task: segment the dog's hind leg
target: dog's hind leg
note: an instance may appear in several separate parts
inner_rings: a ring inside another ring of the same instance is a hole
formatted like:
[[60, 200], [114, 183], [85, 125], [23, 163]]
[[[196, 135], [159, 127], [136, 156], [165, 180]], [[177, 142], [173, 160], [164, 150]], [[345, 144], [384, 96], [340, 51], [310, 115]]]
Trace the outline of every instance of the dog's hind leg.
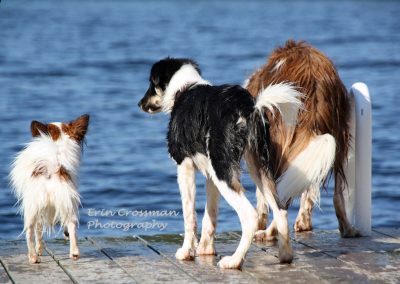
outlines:
[[258, 215], [258, 230], [265, 230], [268, 222], [268, 208], [266, 203], [262, 192], [260, 188], [257, 185], [256, 192], [256, 197], [257, 203], [256, 208]]
[[35, 263], [39, 263], [40, 261], [40, 259], [35, 250], [34, 238], [35, 230], [35, 226], [33, 222], [26, 225], [25, 224], [26, 232], [26, 238], [28, 250], [28, 255], [29, 263], [33, 264]]
[[[312, 200], [309, 196], [308, 191], [302, 193], [299, 211], [294, 225], [295, 232], [310, 231], [313, 229], [312, 224], [312, 212], [314, 204]], [[320, 186], [318, 185], [311, 185], [314, 186]]]
[[239, 269], [250, 246], [257, 227], [257, 213], [245, 195], [242, 187], [239, 182], [236, 182], [235, 189], [231, 187], [224, 181], [218, 179], [215, 173], [212, 173], [211, 176], [220, 193], [231, 207], [236, 211], [240, 220], [242, 230], [242, 234], [240, 242], [235, 252], [232, 256], [226, 256], [221, 259], [218, 264], [220, 268], [235, 269]]
[[[266, 240], [268, 241], [272, 241], [276, 238], [277, 232], [276, 223], [274, 218], [266, 230], [266, 226], [268, 217], [268, 206], [267, 202], [263, 193], [263, 186], [261, 180], [261, 171], [258, 160], [257, 155], [250, 151], [246, 151], [244, 156], [249, 170], [250, 175], [252, 179], [256, 184], [257, 188], [256, 193], [257, 202], [258, 224], [258, 229], [253, 237], [258, 241], [262, 241]], [[263, 216], [259, 214], [265, 214]]]
[[272, 227], [271, 230], [275, 228], [275, 223], [278, 235], [279, 259], [281, 263], [291, 263], [293, 259], [293, 252], [290, 241], [289, 232], [287, 210], [277, 203], [277, 195], [274, 181], [264, 173], [261, 173], [261, 180], [264, 190], [265, 199], [272, 210], [274, 216], [274, 220], [271, 224]]
[[214, 238], [217, 224], [218, 206], [220, 194], [219, 194], [218, 190], [213, 182], [210, 178], [207, 178], [206, 183], [206, 190], [207, 198], [204, 216], [202, 222], [202, 229], [201, 238], [198, 246], [196, 251], [198, 255], [215, 255], [216, 253], [214, 243]]
[[39, 222], [37, 222], [35, 230], [36, 249], [36, 251], [39, 256], [43, 255], [44, 244], [43, 243], [43, 225]]
[[[272, 241], [276, 240], [277, 236], [277, 232], [276, 223], [274, 219], [272, 220], [270, 225], [267, 228], [266, 226], [268, 222], [268, 206], [265, 199], [263, 194], [259, 187], [257, 186], [256, 194], [257, 202], [258, 224], [258, 229], [255, 234], [255, 240], [258, 241]], [[260, 180], [260, 177], [256, 178]], [[261, 184], [261, 182], [258, 183]]]
[[335, 188], [333, 200], [336, 214], [338, 220], [340, 233], [343, 238], [361, 237], [361, 236], [360, 232], [353, 227], [348, 220], [345, 208], [345, 204], [342, 187], [340, 183], [344, 182], [338, 178], [337, 178], [335, 182]]
[[69, 255], [71, 259], [76, 260], [79, 258], [80, 254], [77, 242], [77, 225], [75, 221], [70, 221], [68, 224], [68, 228], [70, 243], [70, 255]]
[[195, 175], [195, 167], [193, 161], [189, 158], [185, 158], [182, 163], [178, 165], [178, 182], [182, 201], [182, 205], [184, 221], [185, 232], [184, 237], [184, 241], [182, 247], [177, 250], [175, 257], [180, 260], [189, 260], [194, 258], [194, 250], [197, 245], [197, 221], [195, 207], [195, 196], [196, 192]]

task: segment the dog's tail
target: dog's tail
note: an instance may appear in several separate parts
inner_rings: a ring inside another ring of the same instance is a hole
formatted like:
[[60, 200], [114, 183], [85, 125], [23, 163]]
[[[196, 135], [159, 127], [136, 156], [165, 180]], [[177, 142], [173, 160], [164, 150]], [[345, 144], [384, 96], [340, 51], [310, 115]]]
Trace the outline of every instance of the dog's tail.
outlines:
[[251, 116], [250, 131], [250, 147], [257, 157], [260, 166], [264, 168], [265, 172], [271, 173], [271, 171], [274, 171], [270, 154], [269, 122], [265, 120], [265, 111], [269, 111], [274, 115], [280, 115], [283, 121], [289, 128], [293, 129], [297, 121], [298, 112], [302, 105], [301, 100], [302, 95], [294, 86], [289, 83], [270, 84], [268, 87], [261, 91], [257, 98], [254, 111]]
[[288, 126], [294, 126], [296, 123], [298, 115], [298, 112], [302, 105], [301, 100], [302, 95], [292, 84], [285, 82], [277, 84], [272, 84], [267, 87], [261, 91], [257, 97], [257, 101], [255, 107], [262, 113], [266, 108], [274, 114], [276, 109], [278, 110], [282, 118], [282, 121]]

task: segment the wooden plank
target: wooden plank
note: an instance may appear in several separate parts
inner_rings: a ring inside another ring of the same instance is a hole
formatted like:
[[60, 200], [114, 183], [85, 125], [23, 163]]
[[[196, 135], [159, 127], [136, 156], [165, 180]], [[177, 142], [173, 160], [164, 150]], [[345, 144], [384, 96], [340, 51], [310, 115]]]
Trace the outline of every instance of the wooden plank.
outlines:
[[[0, 258], [0, 283], [5, 283], [7, 284], [12, 283], [12, 282], [7, 273]], [[4, 244], [0, 244], [1, 247]]]
[[352, 271], [358, 275], [362, 275], [366, 276], [368, 280], [372, 280], [378, 282], [391, 282], [399, 278], [400, 260], [400, 252], [399, 254], [400, 241], [391, 237], [373, 232], [372, 237], [354, 238], [350, 238], [342, 239], [338, 233], [330, 231], [319, 231], [297, 234], [295, 240], [333, 257], [346, 264]]
[[216, 266], [221, 257], [233, 254], [240, 240], [240, 233], [218, 234], [216, 240], [217, 256], [197, 256], [194, 261], [179, 261], [174, 258], [175, 251], [182, 245], [182, 237], [175, 235], [164, 235], [140, 237], [110, 238], [88, 238], [80, 240], [81, 259], [74, 261], [69, 259], [69, 242], [62, 240], [51, 240], [46, 243], [46, 250], [50, 255], [42, 256], [42, 263], [33, 265], [28, 264], [25, 240], [0, 241], [0, 283], [78, 283], [82, 282], [111, 283], [160, 283], [164, 282], [183, 283], [205, 282], [218, 283], [262, 283], [266, 282], [313, 283], [398, 283], [400, 278], [400, 242], [398, 229], [380, 229], [375, 229], [371, 237], [348, 239], [342, 239], [337, 231], [321, 231], [293, 234], [294, 260], [292, 264], [279, 264], [277, 243], [253, 243], [249, 251], [241, 271], [220, 269]]
[[53, 259], [53, 258], [46, 253], [41, 257], [41, 263], [35, 264], [29, 264], [27, 256], [27, 249], [25, 240], [17, 240], [13, 241], [1, 241], [0, 259], [11, 278], [16, 283], [72, 283], [71, 279], [68, 276], [62, 269]]
[[335, 257], [351, 252], [371, 251], [376, 252], [380, 252], [385, 251], [389, 252], [398, 249], [400, 246], [400, 240], [388, 236], [373, 232], [371, 237], [352, 238], [341, 238], [339, 234], [334, 231], [318, 231], [314, 232], [306, 232], [298, 234], [295, 234], [295, 240], [300, 243], [313, 247]]
[[[280, 264], [278, 256], [278, 251], [277, 242], [253, 242], [248, 254], [246, 261], [244, 264], [244, 269], [254, 274], [260, 281], [265, 282], [314, 283], [329, 283], [314, 273], [310, 273], [311, 264], [305, 261], [301, 254], [310, 253], [314, 250], [296, 243], [292, 243], [295, 252], [294, 259], [292, 264]], [[232, 233], [238, 238], [240, 238], [240, 234]], [[315, 253], [314, 257], [322, 256]]]
[[61, 239], [57, 239], [46, 243], [46, 250], [59, 264], [76, 283], [85, 283], [89, 282], [104, 283], [131, 283], [136, 281], [133, 278], [93, 245], [91, 242], [85, 239], [79, 239], [78, 244], [81, 255], [78, 260], [73, 260], [69, 258], [69, 242]]
[[151, 283], [163, 283], [167, 282], [180, 283], [186, 283], [193, 282], [194, 279], [148, 247], [144, 243], [133, 237], [126, 237], [124, 238], [89, 238], [93, 243], [110, 257], [139, 283], [143, 283], [151, 281]]
[[377, 233], [380, 233], [385, 235], [390, 236], [394, 238], [400, 239], [400, 228], [374, 228], [373, 231]]
[[[236, 270], [226, 270], [220, 269], [216, 266], [221, 256], [220, 254], [216, 256], [197, 256], [194, 261], [181, 261], [176, 259], [174, 255], [177, 249], [181, 246], [183, 239], [181, 236], [171, 235], [163, 235], [161, 236], [143, 236], [141, 239], [159, 253], [170, 261], [174, 263], [187, 273], [200, 282], [213, 283], [246, 283], [250, 282], [254, 283], [256, 279], [247, 273]], [[221, 244], [227, 241], [222, 235], [218, 235], [216, 240], [217, 252], [221, 249]], [[239, 242], [235, 241], [235, 245], [237, 246]]]
[[261, 280], [266, 281], [283, 281], [303, 283], [340, 283], [344, 282], [363, 283], [368, 282], [368, 277], [362, 274], [356, 273], [343, 262], [310, 246], [307, 246], [292, 240], [292, 244], [294, 256], [292, 264], [280, 264], [278, 257], [278, 249], [277, 242], [255, 242], [251, 245], [261, 250], [276, 259], [271, 259], [271, 262], [266, 264], [264, 268], [253, 267], [253, 261], [259, 263], [261, 259], [248, 257], [247, 268], [258, 276], [263, 275]]

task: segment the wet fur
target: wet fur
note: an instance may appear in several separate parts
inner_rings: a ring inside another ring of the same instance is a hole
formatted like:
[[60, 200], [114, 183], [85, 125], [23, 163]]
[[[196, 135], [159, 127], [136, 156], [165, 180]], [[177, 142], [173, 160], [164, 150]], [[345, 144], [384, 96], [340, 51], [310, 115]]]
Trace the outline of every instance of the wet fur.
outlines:
[[[336, 149], [333, 167], [333, 172], [335, 184], [335, 194], [334, 201], [340, 229], [342, 236], [358, 235], [356, 231], [351, 228], [344, 211], [343, 190], [346, 184], [346, 178], [344, 172], [344, 168], [349, 150], [350, 134], [349, 126], [350, 112], [350, 103], [346, 89], [339, 76], [333, 63], [321, 52], [304, 42], [297, 42], [289, 40], [285, 45], [274, 50], [270, 56], [266, 64], [256, 71], [246, 82], [246, 88], [255, 98], [266, 85], [288, 81], [293, 82], [305, 95], [303, 99], [303, 108], [298, 115], [298, 125], [293, 129], [285, 127], [279, 115], [266, 114], [270, 124], [269, 130], [271, 142], [271, 152], [275, 153], [272, 159], [274, 178], [278, 179], [287, 170], [291, 163], [307, 146], [317, 135], [329, 134], [334, 137], [336, 144]], [[297, 231], [312, 229], [310, 212], [306, 226], [300, 226]], [[329, 174], [322, 179], [322, 185], [326, 187]]]
[[[250, 168], [257, 169], [253, 172], [257, 181], [266, 180], [269, 185], [268, 191], [276, 213], [279, 209], [275, 201], [276, 194], [271, 171], [268, 123], [263, 117], [264, 112], [281, 112], [288, 123], [296, 123], [290, 119], [300, 106], [299, 93], [291, 84], [280, 84], [269, 86], [255, 99], [242, 87], [235, 85], [213, 86], [202, 78], [197, 64], [193, 60], [166, 58], [155, 63], [150, 71], [149, 88], [139, 104], [142, 110], [151, 113], [163, 111], [171, 114], [167, 136], [169, 153], [178, 165], [178, 180], [182, 201], [185, 230], [184, 242], [175, 255], [180, 260], [193, 259], [194, 251], [197, 245], [197, 220], [195, 210], [195, 169], [200, 170], [207, 178], [207, 204], [203, 227], [204, 233], [196, 253], [207, 254], [215, 252], [213, 241], [215, 232], [218, 197], [220, 193], [238, 214], [242, 227], [242, 237], [238, 247], [233, 255], [222, 258], [218, 265], [222, 268], [239, 268], [250, 245], [257, 226], [257, 214], [253, 207], [245, 196], [240, 180], [240, 161], [244, 155]], [[279, 223], [284, 236], [280, 250], [280, 261], [291, 262], [293, 258], [289, 241], [285, 211]]]

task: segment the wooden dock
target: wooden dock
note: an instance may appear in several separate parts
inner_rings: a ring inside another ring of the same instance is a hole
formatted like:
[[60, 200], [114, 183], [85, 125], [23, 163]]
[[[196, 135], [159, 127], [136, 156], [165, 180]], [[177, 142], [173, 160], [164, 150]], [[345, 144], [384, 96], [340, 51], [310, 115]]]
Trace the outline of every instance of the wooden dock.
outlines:
[[193, 261], [179, 261], [174, 258], [174, 253], [182, 242], [182, 237], [177, 235], [137, 236], [119, 238], [105, 237], [82, 237], [80, 241], [81, 259], [74, 261], [68, 258], [68, 242], [61, 239], [51, 239], [46, 242], [46, 250], [40, 264], [30, 265], [27, 259], [27, 248], [24, 240], [0, 241], [0, 283], [149, 283], [262, 283], [266, 282], [279, 283], [400, 283], [400, 229], [390, 228], [384, 229], [378, 228], [373, 230], [372, 236], [354, 239], [342, 239], [337, 231], [318, 231], [291, 235], [295, 252], [294, 262], [289, 265], [279, 264], [277, 246], [273, 243], [253, 243], [241, 271], [235, 270], [221, 270], [215, 265], [222, 256], [232, 254], [238, 244], [240, 235], [235, 232], [218, 235], [216, 245], [218, 256], [199, 256]]

